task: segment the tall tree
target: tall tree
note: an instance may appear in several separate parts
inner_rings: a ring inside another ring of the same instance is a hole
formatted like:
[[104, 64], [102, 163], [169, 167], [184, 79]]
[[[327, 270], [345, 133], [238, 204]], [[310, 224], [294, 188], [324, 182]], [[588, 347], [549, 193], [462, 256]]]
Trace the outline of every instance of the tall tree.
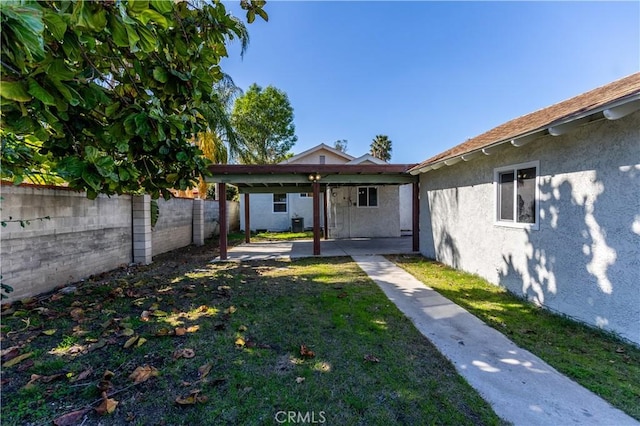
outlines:
[[336, 140], [334, 143], [334, 147], [335, 149], [344, 153], [348, 152], [347, 151], [347, 149], [348, 141], [345, 139], [341, 139], [343, 140]]
[[231, 118], [232, 124], [243, 144], [239, 159], [241, 163], [263, 164], [276, 163], [285, 159], [287, 153], [297, 141], [293, 122], [294, 114], [286, 93], [272, 86], [263, 89], [254, 82], [243, 95], [237, 98], [233, 108]]
[[[242, 94], [242, 90], [237, 87], [230, 76], [224, 75], [221, 81], [217, 82], [214, 88], [215, 93], [218, 99], [219, 110], [217, 119], [215, 123], [210, 124], [206, 131], [199, 133], [196, 142], [206, 158], [213, 163], [218, 164], [225, 164], [234, 159], [240, 157], [241, 148], [240, 141], [231, 123], [231, 109], [236, 98]], [[198, 184], [198, 192], [202, 197], [206, 196], [208, 189], [208, 185], [201, 174]]]
[[[229, 14], [221, 2], [145, 0], [113, 1], [24, 1], [0, 3], [0, 51], [2, 58], [0, 69], [2, 176], [17, 183], [28, 177], [49, 173], [62, 178], [73, 188], [87, 191], [87, 196], [94, 199], [99, 193], [112, 194], [146, 191], [154, 197], [170, 195], [168, 189], [192, 186], [200, 175], [206, 173], [206, 162], [193, 142], [193, 136], [219, 126], [221, 105], [213, 87], [223, 76], [219, 61], [227, 55], [226, 44], [238, 38], [246, 49], [248, 34], [243, 23]], [[249, 21], [253, 21], [256, 14], [267, 20], [263, 0], [241, 0]]]
[[370, 154], [375, 157], [387, 162], [391, 159], [392, 145], [392, 141], [385, 135], [376, 135], [372, 142], [370, 146]]

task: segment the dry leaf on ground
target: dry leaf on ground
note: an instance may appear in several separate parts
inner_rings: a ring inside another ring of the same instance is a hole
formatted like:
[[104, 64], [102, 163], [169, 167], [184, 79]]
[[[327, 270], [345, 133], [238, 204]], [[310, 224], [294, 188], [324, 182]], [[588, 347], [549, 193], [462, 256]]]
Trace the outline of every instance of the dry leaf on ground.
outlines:
[[377, 363], [381, 361], [375, 356], [370, 354], [366, 354], [365, 356], [364, 354], [364, 360], [370, 362]]
[[1, 365], [5, 368], [11, 367], [19, 363], [32, 356], [34, 352], [31, 352], [17, 356]]
[[133, 371], [129, 377], [129, 379], [133, 380], [135, 384], [141, 383], [146, 381], [152, 377], [160, 375], [159, 374], [158, 370], [154, 367], [147, 365], [137, 367], [134, 371]]
[[300, 355], [307, 358], [311, 358], [315, 357], [315, 353], [309, 349], [308, 348], [307, 346], [303, 344], [303, 345], [300, 346]]
[[198, 374], [199, 378], [203, 378], [207, 376], [211, 370], [213, 366], [213, 364], [212, 363], [208, 363], [198, 368]]
[[96, 412], [101, 415], [110, 414], [114, 412], [119, 402], [117, 400], [108, 398], [105, 397], [100, 405], [94, 409]]
[[173, 359], [177, 359], [182, 358], [189, 359], [195, 357], [195, 351], [192, 349], [187, 348], [183, 349], [179, 349], [173, 352]]
[[197, 403], [203, 403], [207, 401], [208, 397], [199, 395], [202, 390], [196, 389], [191, 391], [189, 395], [185, 397], [180, 397], [176, 398], [175, 402], [180, 405], [193, 405]]
[[56, 426], [74, 426], [80, 424], [83, 418], [91, 409], [83, 409], [69, 413], [68, 413], [53, 420], [53, 424]]

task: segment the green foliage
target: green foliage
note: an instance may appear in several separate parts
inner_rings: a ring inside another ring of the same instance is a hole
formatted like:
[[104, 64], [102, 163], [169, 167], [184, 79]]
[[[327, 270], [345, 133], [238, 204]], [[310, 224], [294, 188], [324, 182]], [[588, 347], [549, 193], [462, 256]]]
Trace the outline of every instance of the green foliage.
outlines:
[[[0, 91], [2, 159], [2, 177], [18, 182], [28, 176], [48, 174], [64, 179], [73, 188], [86, 191], [89, 198], [95, 198], [99, 193], [112, 194], [147, 192], [154, 198], [170, 195], [169, 188], [185, 189], [193, 185], [201, 174], [206, 174], [207, 162], [192, 141], [195, 134], [217, 127], [219, 100], [213, 88], [223, 77], [219, 61], [227, 55], [226, 43], [238, 38], [246, 49], [248, 36], [245, 26], [227, 12], [222, 3], [201, 2], [195, 7], [192, 2], [150, 1], [25, 1], [4, 2], [0, 3], [1, 43]], [[263, 1], [247, 1], [242, 4], [245, 9], [266, 19]]]
[[347, 149], [348, 141], [345, 139], [341, 139], [343, 140], [336, 140], [334, 143], [334, 147], [335, 149], [344, 153], [348, 152], [347, 151]]
[[392, 145], [392, 141], [385, 135], [376, 135], [371, 144], [370, 154], [375, 157], [387, 162], [391, 159]]
[[158, 203], [156, 200], [151, 200], [150, 203], [150, 207], [151, 225], [152, 229], [156, 225], [159, 218], [160, 214]]
[[286, 93], [272, 86], [263, 89], [254, 82], [243, 96], [236, 99], [231, 116], [232, 123], [244, 146], [239, 158], [240, 162], [247, 164], [266, 164], [279, 162], [286, 158], [287, 153], [297, 140], [295, 133], [295, 127], [293, 123], [294, 114]]

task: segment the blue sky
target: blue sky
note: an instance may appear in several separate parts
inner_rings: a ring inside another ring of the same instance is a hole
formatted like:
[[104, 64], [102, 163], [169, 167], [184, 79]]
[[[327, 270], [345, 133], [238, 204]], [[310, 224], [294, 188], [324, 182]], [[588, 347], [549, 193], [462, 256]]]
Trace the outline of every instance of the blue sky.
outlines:
[[[348, 154], [359, 156], [368, 152], [374, 135], [385, 134], [393, 141], [392, 163], [417, 163], [509, 120], [572, 97], [640, 70], [640, 2], [405, 2], [321, 1], [311, 2], [271, 1], [265, 6], [270, 22], [257, 21], [249, 25], [250, 45], [243, 59], [239, 56], [239, 45], [235, 43], [221, 66], [243, 90], [254, 82], [264, 87], [272, 85], [286, 92], [294, 110], [297, 142], [292, 151], [299, 153], [322, 142], [332, 145], [335, 140], [348, 139]], [[245, 18], [238, 1], [225, 3], [234, 15]]]

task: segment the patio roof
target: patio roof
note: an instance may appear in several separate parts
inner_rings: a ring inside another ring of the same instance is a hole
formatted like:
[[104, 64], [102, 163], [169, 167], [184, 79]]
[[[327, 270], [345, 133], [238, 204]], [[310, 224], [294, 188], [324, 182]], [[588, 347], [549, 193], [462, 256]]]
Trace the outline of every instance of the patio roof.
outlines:
[[407, 173], [416, 164], [272, 164], [270, 165], [210, 165], [209, 170], [213, 175], [205, 178], [208, 183], [225, 183], [232, 184], [238, 187], [240, 193], [261, 193], [312, 192], [312, 180], [317, 180], [323, 189], [329, 186], [397, 185], [417, 182], [418, 177]]

